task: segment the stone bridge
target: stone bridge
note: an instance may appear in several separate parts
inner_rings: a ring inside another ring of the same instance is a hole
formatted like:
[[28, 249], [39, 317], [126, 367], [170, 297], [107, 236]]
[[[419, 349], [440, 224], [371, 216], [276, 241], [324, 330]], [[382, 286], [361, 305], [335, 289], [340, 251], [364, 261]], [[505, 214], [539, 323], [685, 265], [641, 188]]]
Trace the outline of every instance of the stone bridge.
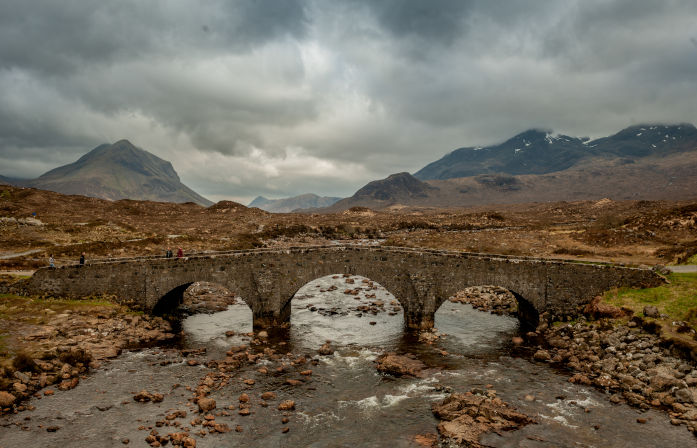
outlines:
[[78, 266], [39, 269], [27, 283], [28, 293], [46, 293], [60, 296], [79, 297], [102, 294], [115, 295], [120, 302], [154, 313], [177, 307], [182, 300], [184, 291], [194, 282], [200, 281], [218, 284], [238, 294], [252, 309], [255, 327], [277, 325], [290, 320], [291, 299], [302, 286], [318, 278], [333, 274], [361, 275], [379, 283], [394, 295], [404, 308], [406, 326], [413, 329], [433, 327], [435, 313], [442, 303], [457, 292], [469, 286], [496, 285], [510, 290], [518, 301], [520, 319], [535, 325], [540, 314], [546, 312], [551, 320], [576, 315], [580, 309], [597, 295], [616, 286], [649, 287], [663, 284], [663, 278], [651, 270], [631, 268], [605, 264], [594, 264], [554, 260], [433, 250], [347, 245], [222, 252], [195, 255], [184, 258], [149, 258], [115, 259]]

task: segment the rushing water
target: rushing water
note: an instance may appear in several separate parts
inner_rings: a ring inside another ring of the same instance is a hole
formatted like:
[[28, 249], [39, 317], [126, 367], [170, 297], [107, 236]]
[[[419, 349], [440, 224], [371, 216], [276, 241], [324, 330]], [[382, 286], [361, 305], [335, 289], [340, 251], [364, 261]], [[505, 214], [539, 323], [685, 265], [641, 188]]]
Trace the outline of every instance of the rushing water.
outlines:
[[[272, 371], [285, 362], [286, 373], [260, 374], [257, 365], [241, 368], [227, 386], [212, 394], [221, 409], [237, 404], [240, 393], [247, 392], [251, 398], [252, 416], [239, 416], [234, 409], [229, 416], [217, 416], [217, 422], [242, 426], [243, 431], [197, 437], [198, 447], [411, 447], [415, 435], [436, 432], [437, 421], [430, 412], [431, 403], [445, 398], [444, 388], [463, 392], [475, 387], [493, 386], [499, 396], [539, 422], [517, 431], [486, 435], [482, 442], [497, 447], [693, 447], [696, 441], [684, 427], [671, 426], [667, 415], [653, 410], [640, 415], [649, 422], [637, 424], [638, 411], [625, 405], [611, 405], [604, 393], [567, 382], [568, 376], [533, 361], [508, 343], [518, 330], [516, 319], [479, 312], [466, 305], [446, 302], [436, 314], [436, 328], [443, 336], [431, 345], [403, 333], [403, 313], [393, 297], [377, 285], [372, 289], [358, 277], [348, 286], [345, 278], [328, 276], [303, 287], [292, 301], [291, 328], [280, 338], [272, 338], [266, 345], [288, 356], [278, 361], [259, 361]], [[31, 402], [37, 409], [0, 420], [0, 447], [72, 447], [123, 446], [121, 440], [128, 437], [130, 446], [144, 446], [148, 430], [139, 430], [138, 426], [153, 426], [171, 410], [186, 409], [189, 415], [181, 421], [184, 427], [195, 415], [186, 405], [192, 391], [208, 371], [205, 366], [188, 366], [175, 348], [155, 348], [125, 354], [86, 378], [75, 389]], [[200, 360], [221, 359], [229, 346], [250, 343], [251, 311], [242, 303], [218, 313], [193, 315], [182, 322], [185, 348], [207, 348]], [[415, 379], [386, 377], [376, 372], [374, 358], [387, 351], [412, 353], [430, 367], [427, 376]], [[135, 404], [132, 395], [142, 389], [166, 394], [163, 403]], [[294, 399], [297, 410], [288, 415], [290, 421], [285, 425], [275, 404], [282, 399]], [[284, 384], [287, 379], [300, 379], [299, 370], [312, 368], [310, 380], [296, 387]], [[376, 301], [384, 302], [386, 311], [376, 314], [356, 309]], [[261, 392], [271, 390], [279, 395], [268, 407], [259, 406]], [[332, 340], [334, 355], [319, 357], [316, 349], [327, 340]], [[290, 366], [290, 361], [302, 355], [319, 360], [315, 365]], [[346, 288], [362, 288], [358, 296], [343, 293]], [[253, 387], [242, 383], [242, 379], [255, 379]], [[44, 431], [47, 426], [60, 426], [57, 432]], [[163, 435], [177, 428], [157, 428]], [[236, 335], [225, 336], [232, 329]], [[289, 433], [280, 432], [287, 425]]]

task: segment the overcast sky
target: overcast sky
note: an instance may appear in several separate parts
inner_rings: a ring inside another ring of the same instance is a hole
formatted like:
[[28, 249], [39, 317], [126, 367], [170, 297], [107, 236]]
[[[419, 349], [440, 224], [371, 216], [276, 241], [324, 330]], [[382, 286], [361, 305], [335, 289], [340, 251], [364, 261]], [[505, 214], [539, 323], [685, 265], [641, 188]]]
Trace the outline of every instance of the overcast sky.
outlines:
[[212, 200], [233, 199], [246, 203], [258, 194], [274, 198], [310, 192], [339, 196], [350, 195], [367, 182], [401, 171], [413, 172], [458, 147], [496, 143], [534, 126], [576, 136], [605, 136], [631, 124], [647, 122], [697, 122], [697, 0], [567, 0], [563, 1], [425, 0], [208, 0], [61, 0], [0, 0], [0, 175], [34, 177], [53, 167], [71, 162], [99, 144], [124, 139], [173, 163], [184, 183]]

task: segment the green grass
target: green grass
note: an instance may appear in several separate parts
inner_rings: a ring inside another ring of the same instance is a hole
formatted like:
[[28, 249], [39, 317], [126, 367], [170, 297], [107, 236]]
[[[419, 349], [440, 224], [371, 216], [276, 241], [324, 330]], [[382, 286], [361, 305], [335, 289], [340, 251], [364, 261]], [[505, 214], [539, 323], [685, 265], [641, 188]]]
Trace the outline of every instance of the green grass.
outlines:
[[697, 328], [697, 273], [672, 273], [667, 276], [670, 283], [656, 288], [638, 289], [621, 288], [612, 290], [605, 293], [604, 300], [608, 303], [619, 307], [623, 306], [632, 309], [637, 315], [642, 315], [644, 306], [649, 305], [656, 306], [660, 313], [667, 315], [669, 320], [687, 321], [692, 327]]
[[686, 260], [684, 264], [689, 265], [693, 265], [697, 264], [697, 253]]
[[0, 319], [9, 319], [35, 323], [42, 323], [42, 315], [44, 310], [49, 309], [57, 313], [59, 313], [69, 310], [77, 311], [97, 307], [118, 307], [119, 305], [110, 301], [101, 298], [79, 299], [39, 298], [31, 297], [24, 297], [11, 294], [0, 294]]

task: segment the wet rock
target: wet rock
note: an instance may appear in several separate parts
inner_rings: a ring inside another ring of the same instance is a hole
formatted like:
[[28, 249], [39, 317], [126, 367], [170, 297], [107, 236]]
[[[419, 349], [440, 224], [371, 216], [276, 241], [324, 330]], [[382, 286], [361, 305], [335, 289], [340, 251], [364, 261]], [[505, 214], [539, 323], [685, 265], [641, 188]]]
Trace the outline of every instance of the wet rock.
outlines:
[[284, 400], [279, 404], [277, 409], [281, 411], [287, 411], [294, 410], [295, 408], [295, 402], [292, 400]]
[[201, 413], [210, 411], [216, 408], [216, 401], [213, 399], [208, 397], [198, 398], [198, 402], [199, 412], [202, 412]]
[[299, 380], [291, 379], [287, 379], [285, 382], [285, 384], [292, 386], [298, 386], [303, 384], [303, 382]]
[[438, 426], [438, 430], [442, 437], [469, 447], [482, 447], [479, 441], [482, 434], [493, 431], [514, 430], [531, 423], [536, 423], [533, 419], [512, 409], [509, 405], [496, 397], [492, 390], [486, 395], [479, 395], [468, 392], [464, 394], [452, 394], [441, 402], [432, 405], [433, 414], [442, 421]]
[[264, 400], [271, 400], [276, 399], [276, 394], [273, 392], [267, 391], [269, 392], [266, 392], [262, 393], [261, 398]]
[[320, 348], [318, 351], [319, 355], [325, 356], [332, 355], [334, 351], [330, 344], [330, 341], [326, 341]]
[[0, 407], [5, 408], [12, 406], [15, 403], [16, 399], [15, 395], [5, 391], [0, 391]]
[[245, 403], [249, 402], [250, 399], [248, 394], [244, 393], [240, 395], [238, 399], [240, 403]]
[[534, 359], [538, 361], [547, 361], [551, 360], [551, 357], [548, 351], [541, 349], [540, 348], [533, 356]]
[[438, 447], [438, 435], [434, 433], [427, 434], [420, 434], [413, 437], [413, 441], [419, 446], [425, 448], [434, 448]]
[[420, 377], [423, 371], [426, 367], [422, 362], [409, 356], [399, 355], [393, 353], [389, 353], [381, 356], [376, 359], [377, 366], [377, 370], [383, 373], [390, 374], [396, 376], [405, 376]]

